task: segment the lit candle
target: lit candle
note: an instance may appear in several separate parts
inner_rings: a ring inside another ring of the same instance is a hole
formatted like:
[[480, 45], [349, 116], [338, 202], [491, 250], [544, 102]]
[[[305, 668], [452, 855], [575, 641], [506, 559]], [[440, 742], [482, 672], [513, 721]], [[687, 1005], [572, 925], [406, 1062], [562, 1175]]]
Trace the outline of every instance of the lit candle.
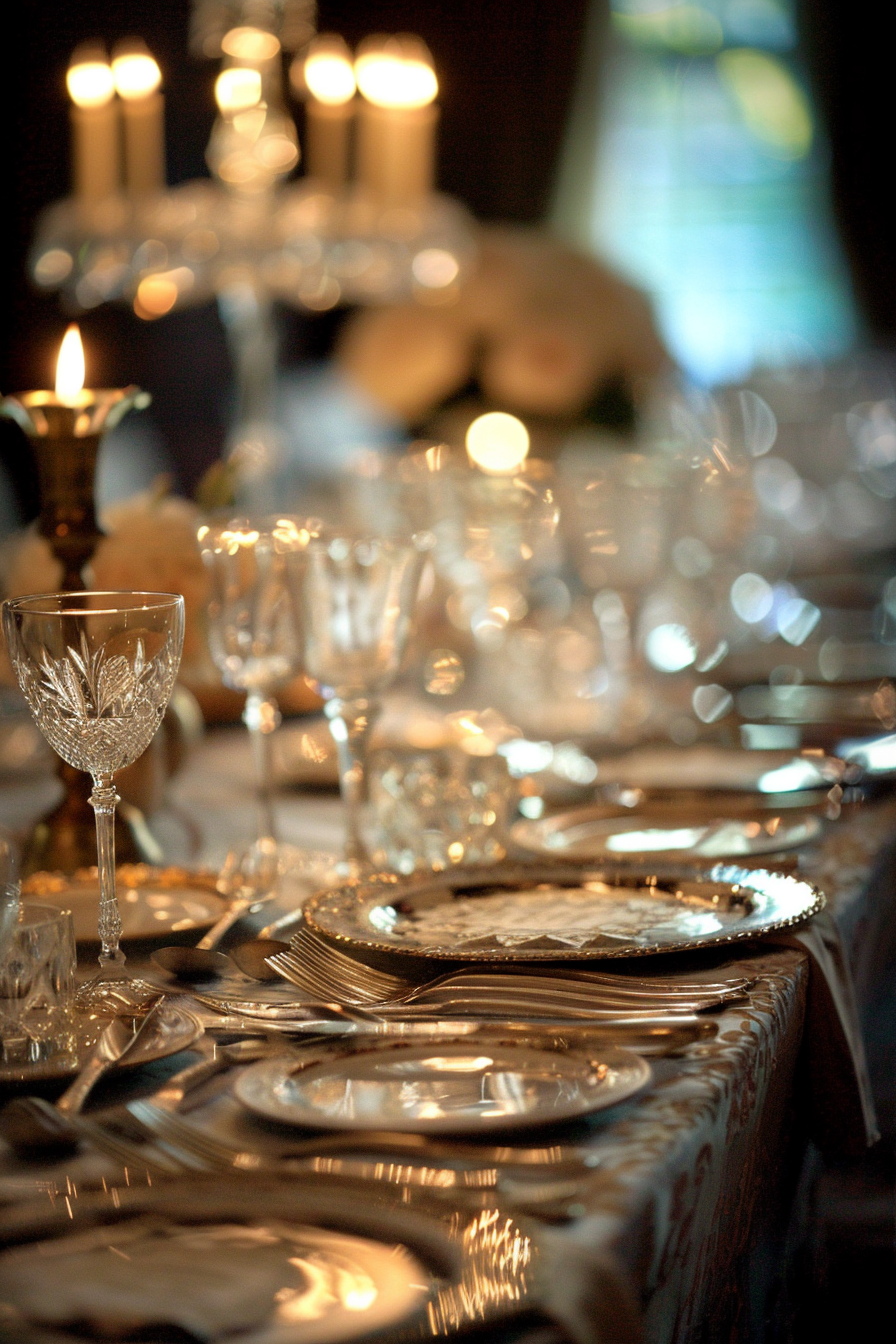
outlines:
[[72, 100], [71, 119], [73, 143], [73, 175], [75, 196], [81, 206], [89, 209], [116, 193], [119, 183], [118, 117], [113, 76], [104, 48], [100, 44], [92, 43], [79, 46], [72, 55], [66, 79], [68, 91]]
[[272, 32], [251, 26], [238, 26], [229, 30], [221, 40], [222, 51], [227, 55], [237, 59], [255, 63], [272, 60], [280, 54], [281, 46], [279, 38]]
[[322, 182], [334, 192], [344, 186], [349, 175], [350, 131], [354, 111], [356, 80], [349, 50], [343, 39], [337, 35], [326, 34], [318, 37], [310, 45], [304, 58], [298, 56], [290, 71], [291, 78], [298, 91], [307, 90], [306, 109], [306, 166], [308, 175]]
[[94, 505], [94, 479], [97, 453], [103, 431], [114, 426], [132, 406], [139, 409], [149, 404], [149, 395], [136, 388], [93, 390], [85, 388], [85, 359], [79, 329], [72, 324], [64, 336], [57, 361], [55, 391], [32, 391], [1, 399], [0, 413], [16, 421], [28, 436], [37, 463], [40, 497], [39, 533], [48, 539], [54, 554], [63, 565], [62, 591], [74, 591], [84, 587], [81, 571], [92, 555], [102, 533], [96, 521]]
[[62, 341], [57, 360], [55, 384], [56, 397], [62, 405], [71, 408], [76, 407], [83, 394], [86, 372], [83, 345], [78, 324], [70, 324]]
[[161, 71], [142, 40], [134, 38], [119, 43], [115, 48], [111, 67], [115, 88], [123, 103], [124, 115], [125, 179], [128, 191], [135, 196], [146, 196], [161, 192], [165, 185], [164, 98], [160, 91]]
[[439, 111], [434, 105], [438, 84], [429, 51], [419, 38], [403, 36], [389, 38], [373, 37], [361, 44], [355, 63], [356, 82], [363, 97], [359, 119], [358, 174], [360, 181], [387, 206], [418, 204], [433, 187], [435, 134]]
[[468, 428], [465, 443], [470, 462], [488, 475], [511, 475], [521, 467], [529, 452], [530, 438], [525, 425], [515, 416], [502, 412], [488, 412], [474, 419]]

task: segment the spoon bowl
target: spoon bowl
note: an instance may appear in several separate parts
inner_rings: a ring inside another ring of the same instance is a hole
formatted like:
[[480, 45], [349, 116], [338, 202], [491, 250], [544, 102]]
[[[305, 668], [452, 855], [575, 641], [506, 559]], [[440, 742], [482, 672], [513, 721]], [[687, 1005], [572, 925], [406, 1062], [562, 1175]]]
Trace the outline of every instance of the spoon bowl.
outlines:
[[153, 964], [180, 982], [195, 984], [213, 980], [232, 971], [233, 965], [229, 957], [221, 953], [196, 948], [177, 946], [171, 946], [159, 949], [152, 953], [150, 958]]
[[230, 954], [232, 960], [241, 972], [250, 978], [262, 982], [276, 982], [282, 979], [278, 971], [266, 963], [266, 959], [272, 956], [289, 950], [289, 945], [277, 939], [261, 938], [244, 943], [233, 949]]

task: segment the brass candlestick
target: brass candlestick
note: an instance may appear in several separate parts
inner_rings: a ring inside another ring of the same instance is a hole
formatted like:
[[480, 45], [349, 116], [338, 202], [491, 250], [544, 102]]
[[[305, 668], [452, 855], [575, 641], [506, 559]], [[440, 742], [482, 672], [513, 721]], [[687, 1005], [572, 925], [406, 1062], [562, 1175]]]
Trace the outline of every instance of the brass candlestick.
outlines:
[[[84, 390], [67, 399], [43, 390], [6, 397], [0, 403], [0, 413], [16, 421], [27, 435], [36, 459], [41, 505], [37, 532], [45, 538], [64, 569], [59, 591], [77, 591], [85, 589], [82, 573], [103, 534], [95, 515], [94, 490], [96, 459], [103, 431], [116, 425], [131, 408], [140, 409], [149, 404], [150, 395], [134, 387], [123, 389]], [[70, 872], [96, 863], [95, 823], [89, 801], [91, 778], [60, 759], [56, 770], [65, 790], [62, 801], [37, 823], [23, 855], [23, 875], [42, 870]], [[146, 858], [126, 821], [116, 821], [116, 851], [120, 862], [135, 862]]]

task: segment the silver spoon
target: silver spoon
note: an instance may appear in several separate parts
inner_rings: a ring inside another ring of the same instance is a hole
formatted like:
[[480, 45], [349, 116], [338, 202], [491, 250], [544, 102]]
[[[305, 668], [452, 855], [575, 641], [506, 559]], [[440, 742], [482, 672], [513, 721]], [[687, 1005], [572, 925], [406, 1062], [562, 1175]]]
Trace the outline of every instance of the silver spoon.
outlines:
[[274, 982], [281, 978], [276, 970], [266, 964], [266, 957], [288, 950], [288, 945], [273, 939], [258, 939], [243, 944], [227, 954], [198, 947], [171, 946], [156, 950], [150, 958], [154, 964], [181, 983], [200, 984], [240, 971], [249, 978], [261, 982]]
[[139, 1042], [154, 1029], [156, 1018], [162, 1002], [161, 998], [143, 1019], [136, 1031], [131, 1030], [124, 1019], [115, 1018], [108, 1025], [90, 1051], [76, 1078], [54, 1104], [40, 1097], [22, 1097], [13, 1099], [0, 1112], [0, 1133], [14, 1151], [24, 1156], [34, 1156], [55, 1148], [69, 1149], [77, 1145], [78, 1133], [68, 1119], [79, 1114], [95, 1084], [112, 1066], [125, 1060]]

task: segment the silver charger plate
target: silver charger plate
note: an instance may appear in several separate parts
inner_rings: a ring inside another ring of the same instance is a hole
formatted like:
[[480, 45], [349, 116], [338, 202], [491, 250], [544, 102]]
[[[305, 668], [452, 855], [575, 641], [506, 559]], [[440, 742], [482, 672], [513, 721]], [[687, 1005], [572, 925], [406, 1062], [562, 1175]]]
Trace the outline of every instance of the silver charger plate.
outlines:
[[574, 1119], [624, 1101], [651, 1081], [651, 1067], [638, 1055], [624, 1049], [596, 1049], [588, 1055], [502, 1043], [497, 1026], [494, 1039], [386, 1046], [354, 1050], [307, 1061], [278, 1057], [247, 1068], [235, 1084], [236, 1097], [254, 1114], [283, 1123], [335, 1130], [379, 1130], [460, 1135], [522, 1129]]
[[[122, 919], [122, 942], [167, 941], [172, 934], [200, 932], [211, 927], [226, 911], [228, 902], [215, 888], [216, 875], [208, 870], [192, 870], [178, 867], [158, 868], [142, 864], [120, 865], [117, 871], [117, 890]], [[56, 873], [36, 873], [22, 883], [23, 894], [72, 910], [76, 942], [91, 944], [98, 943], [99, 886], [96, 870], [79, 871], [71, 879]]]
[[327, 1188], [312, 1178], [277, 1182], [245, 1177], [238, 1180], [190, 1178], [149, 1189], [129, 1188], [64, 1201], [68, 1209], [49, 1211], [47, 1204], [14, 1207], [0, 1212], [0, 1294], [4, 1327], [24, 1344], [30, 1340], [82, 1340], [89, 1329], [90, 1337], [118, 1335], [116, 1328], [185, 1332], [191, 1337], [234, 1344], [345, 1344], [398, 1328], [422, 1316], [443, 1291], [458, 1288], [459, 1256], [439, 1224], [408, 1211], [374, 1206], [374, 1201]]
[[646, 790], [741, 791], [755, 795], [782, 795], [827, 789], [843, 780], [843, 762], [836, 758], [820, 754], [787, 750], [762, 751], [700, 743], [686, 748], [670, 745], [644, 745], [615, 756], [597, 759], [596, 787]]
[[538, 854], [577, 859], [660, 855], [678, 858], [715, 859], [745, 858], [797, 848], [816, 840], [824, 827], [820, 816], [812, 813], [766, 814], [742, 818], [713, 816], [711, 812], [702, 820], [689, 813], [676, 818], [668, 810], [621, 813], [619, 809], [597, 804], [534, 820], [522, 819], [511, 828], [511, 839], [522, 848]]
[[805, 881], [773, 871], [720, 864], [710, 869], [661, 861], [655, 865], [617, 863], [581, 864], [543, 861], [419, 874], [403, 879], [388, 873], [318, 894], [305, 907], [305, 920], [313, 932], [360, 949], [458, 961], [528, 961], [610, 958], [689, 950], [757, 938], [770, 931], [803, 922], [825, 906], [824, 894]]
[[[188, 1048], [196, 1042], [203, 1033], [202, 1024], [182, 1005], [173, 999], [162, 1004], [154, 1016], [147, 1032], [129, 1053], [125, 1061], [114, 1066], [115, 1070], [132, 1069], [170, 1056]], [[0, 1082], [63, 1081], [71, 1078], [106, 1025], [109, 1019], [101, 1019], [84, 1014], [76, 1014], [75, 1027], [78, 1040], [78, 1063], [75, 1069], [64, 1069], [52, 1061], [42, 1064], [24, 1066], [14, 1065], [0, 1065]]]

